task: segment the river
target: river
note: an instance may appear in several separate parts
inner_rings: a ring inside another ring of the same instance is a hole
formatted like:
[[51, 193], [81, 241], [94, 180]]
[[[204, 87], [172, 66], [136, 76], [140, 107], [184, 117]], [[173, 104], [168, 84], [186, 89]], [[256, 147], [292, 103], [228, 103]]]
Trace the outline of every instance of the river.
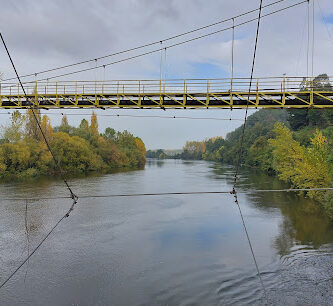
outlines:
[[[30, 260], [0, 291], [0, 305], [246, 305], [250, 304], [263, 305], [265, 301], [236, 204], [231, 194], [205, 194], [201, 195], [174, 195], [122, 198], [102, 198], [80, 199], [72, 214], [62, 222]], [[255, 189], [274, 189], [287, 187], [275, 178], [249, 170], [243, 169], [240, 174], [239, 191], [239, 200], [265, 287], [269, 305], [333, 305], [333, 225], [318, 206], [310, 200], [291, 193], [280, 192], [268, 193], [256, 192]], [[148, 160], [144, 170], [73, 179], [69, 183], [78, 195], [103, 195], [115, 193], [174, 192], [232, 190], [233, 167], [202, 161], [158, 160]], [[0, 277], [2, 282], [6, 278], [42, 238], [70, 206], [71, 200], [41, 200], [27, 203], [23, 201], [0, 200]], [[50, 197], [67, 195], [65, 186], [60, 180], [44, 179], [40, 181], [0, 185], [1, 198], [18, 197]], [[27, 232], [24, 220], [27, 212]]]

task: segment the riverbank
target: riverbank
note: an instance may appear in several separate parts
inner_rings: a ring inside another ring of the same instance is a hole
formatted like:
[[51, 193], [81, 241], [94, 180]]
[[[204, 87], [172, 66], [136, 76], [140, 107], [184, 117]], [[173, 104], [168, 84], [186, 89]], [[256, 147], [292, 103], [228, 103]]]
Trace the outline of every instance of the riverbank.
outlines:
[[[287, 183], [289, 187], [301, 189], [322, 188], [332, 187], [333, 178], [333, 112], [329, 110], [311, 110], [307, 111], [299, 110], [261, 110], [248, 117], [244, 137], [243, 146], [240, 151], [240, 140], [243, 132], [243, 126], [228, 134], [225, 139], [218, 137], [207, 139], [203, 141], [188, 141], [180, 154], [173, 156], [167, 156], [163, 151], [147, 152], [147, 156], [155, 156], [161, 158], [177, 158], [185, 160], [207, 160], [236, 165], [240, 161], [241, 165], [254, 169], [258, 169], [270, 175], [276, 176], [281, 180]], [[314, 191], [302, 192], [301, 194], [313, 199], [323, 206], [328, 214], [333, 218], [333, 191]], [[239, 158], [239, 151], [243, 152]]]
[[[106, 128], [104, 132], [99, 134], [97, 116], [93, 113], [89, 124], [87, 120], [83, 119], [78, 127], [70, 126], [65, 115], [62, 119], [61, 125], [53, 128], [48, 117], [37, 112], [37, 118], [43, 131], [43, 136], [31, 111], [29, 109], [24, 116], [17, 111], [12, 114], [10, 126], [4, 127], [0, 142], [0, 180], [24, 180], [38, 177], [59, 175], [59, 165], [65, 174], [69, 176], [83, 175], [95, 172], [106, 173], [119, 169], [138, 169], [144, 167], [146, 150], [142, 140], [126, 131], [118, 132], [111, 128]], [[56, 162], [52, 156], [49, 147], [53, 152]]]

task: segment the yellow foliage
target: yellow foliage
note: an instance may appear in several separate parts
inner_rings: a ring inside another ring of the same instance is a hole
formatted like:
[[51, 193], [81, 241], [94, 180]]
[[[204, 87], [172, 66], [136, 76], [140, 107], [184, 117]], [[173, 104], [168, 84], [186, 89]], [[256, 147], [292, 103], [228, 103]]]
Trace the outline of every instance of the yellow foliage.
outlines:
[[39, 139], [40, 133], [36, 119], [40, 122], [41, 122], [41, 118], [40, 111], [39, 109], [27, 109], [26, 116], [26, 135], [38, 141]]
[[[45, 137], [48, 142], [52, 142], [53, 136], [53, 129], [51, 125], [49, 117], [46, 115], [45, 114], [42, 118], [40, 125]], [[44, 136], [43, 138], [42, 134], [40, 130], [39, 131], [40, 136], [39, 137], [43, 143], [45, 143]]]
[[[279, 122], [275, 124], [274, 131], [276, 135], [276, 138], [268, 140], [273, 150], [274, 165], [273, 165], [279, 176], [282, 180], [290, 182], [294, 187], [303, 189], [312, 188], [328, 187], [330, 183], [330, 175], [328, 159], [328, 143], [326, 138], [321, 132], [317, 131], [311, 141], [311, 146], [307, 148], [301, 145], [293, 139], [293, 134], [286, 126]], [[309, 191], [308, 196], [318, 200], [322, 200], [324, 196], [324, 192], [318, 191]]]
[[135, 139], [136, 145], [143, 156], [147, 155], [146, 154], [146, 150], [145, 146], [143, 142], [140, 138], [136, 137]]
[[91, 118], [90, 131], [92, 135], [97, 135], [99, 134], [98, 129], [98, 123], [96, 114], [93, 112], [91, 116]]
[[277, 122], [274, 127], [274, 131], [277, 136], [273, 139], [270, 139], [269, 142], [273, 149], [273, 158], [274, 156], [273, 165], [274, 169], [278, 172], [279, 178], [285, 181], [289, 181], [293, 182], [293, 178], [296, 174], [295, 171], [299, 166], [302, 162], [304, 154], [304, 148], [296, 141], [292, 138], [292, 133], [283, 123]]

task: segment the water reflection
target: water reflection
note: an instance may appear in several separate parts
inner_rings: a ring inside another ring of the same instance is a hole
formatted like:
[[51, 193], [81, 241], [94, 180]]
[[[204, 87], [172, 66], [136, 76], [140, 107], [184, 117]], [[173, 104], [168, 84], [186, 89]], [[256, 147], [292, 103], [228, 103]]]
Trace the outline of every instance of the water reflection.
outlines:
[[[292, 192], [256, 192], [255, 189], [282, 189], [289, 188], [288, 185], [282, 182], [275, 177], [266, 175], [258, 171], [243, 168], [240, 174], [241, 178], [239, 184], [240, 190], [246, 192], [247, 196], [251, 201], [250, 203], [258, 209], [268, 213], [273, 213], [277, 210], [284, 216], [279, 225], [279, 234], [275, 239], [273, 244], [280, 255], [286, 255], [290, 252], [295, 243], [302, 245], [310, 245], [317, 248], [325, 244], [333, 242], [333, 223], [319, 203]], [[217, 164], [213, 165], [213, 172], [216, 176], [220, 176], [224, 179], [230, 176], [230, 167]]]
[[155, 159], [147, 158], [146, 163], [146, 165], [150, 167], [155, 165], [160, 168], [164, 165], [164, 160]]
[[[23, 283], [24, 273], [18, 274], [0, 294], [0, 305], [30, 304], [64, 305], [75, 304], [158, 305], [231, 305], [263, 304], [262, 293], [238, 213], [231, 194], [217, 195], [201, 195], [80, 199], [76, 208], [31, 260], [27, 281]], [[244, 169], [240, 174], [239, 198], [264, 281], [268, 289], [271, 305], [310, 304], [324, 305], [330, 294], [329, 283], [321, 281], [328, 277], [323, 271], [329, 271], [331, 260], [317, 255], [326, 248], [325, 255], [330, 254], [333, 237], [332, 224], [316, 203], [291, 193], [258, 193], [256, 189], [277, 189], [287, 187], [275, 178]], [[203, 161], [157, 160], [147, 160], [146, 171], [134, 171], [72, 179], [71, 183], [79, 195], [150, 192], [169, 192], [204, 190], [230, 190], [233, 182], [233, 167]], [[3, 263], [0, 267], [0, 278], [10, 273], [21, 260], [22, 249], [26, 242], [24, 223], [24, 202], [2, 202], [0, 204], [0, 250]], [[32, 236], [31, 243], [37, 243], [70, 206], [70, 202], [46, 201], [29, 202], [29, 222]], [[66, 195], [62, 182], [57, 180], [43, 180], [38, 182], [0, 185], [0, 193], [5, 197]], [[323, 284], [321, 289], [326, 290], [317, 300], [312, 293], [318, 290], [316, 283]], [[311, 278], [307, 273], [314, 266], [317, 270], [311, 272]], [[305, 254], [314, 255], [304, 261]]]

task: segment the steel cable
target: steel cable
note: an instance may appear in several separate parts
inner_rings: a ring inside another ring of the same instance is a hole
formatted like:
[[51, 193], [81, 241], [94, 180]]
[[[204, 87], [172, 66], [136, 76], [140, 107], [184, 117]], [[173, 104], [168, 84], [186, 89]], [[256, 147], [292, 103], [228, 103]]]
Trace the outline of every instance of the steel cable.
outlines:
[[[38, 74], [42, 74], [71, 67], [84, 64], [98, 60], [107, 58], [126, 53], [158, 44], [171, 40], [190, 34], [212, 27], [226, 22], [236, 18], [238, 18], [255, 12], [259, 9], [253, 9], [230, 18], [224, 19], [192, 30], [182, 33], [174, 35], [170, 37], [152, 42], [135, 47], [120, 51], [99, 57], [97, 57], [83, 61], [67, 65], [65, 65], [41, 71], [20, 76], [22, 78], [33, 76], [37, 76]], [[287, 0], [279, 0], [274, 2], [273, 2], [263, 6], [263, 8], [269, 7]], [[16, 79], [16, 77], [8, 78], [2, 81], [12, 80]]]
[[[59, 170], [62, 178], [66, 186], [70, 193], [70, 197], [73, 202], [69, 209], [65, 214], [55, 225], [51, 230], [37, 246], [26, 258], [13, 272], [0, 286], [0, 290], [18, 271], [30, 258], [37, 250], [48, 237], [52, 232], [64, 218], [68, 217], [78, 200], [78, 197], [74, 194], [65, 177], [64, 173], [53, 152], [48, 141], [39, 121], [33, 107], [31, 101], [30, 103], [30, 108], [32, 112], [34, 118], [41, 133], [47, 147], [51, 154], [56, 166]], [[14, 71], [16, 75], [22, 89], [27, 100], [30, 101], [27, 95], [24, 88], [14, 63], [11, 56], [4, 39], [2, 34], [0, 31], [0, 37], [5, 49]]]
[[[61, 77], [75, 74], [89, 71], [95, 69], [101, 68], [107, 66], [113, 65], [135, 59], [162, 51], [166, 49], [172, 48], [178, 46], [207, 37], [229, 30], [234, 27], [232, 26], [222, 29], [202, 35], [183, 41], [166, 46], [165, 47], [156, 49], [135, 55], [122, 59], [94, 67], [87, 68], [65, 73], [60, 74], [48, 77], [37, 79], [37, 81], [49, 80]], [[304, 0], [297, 3], [280, 9], [266, 14], [261, 16], [261, 18], [267, 17], [280, 12], [302, 4], [308, 1]], [[235, 25], [234, 28], [256, 21], [259, 18], [255, 18], [248, 20]]]
[[243, 215], [238, 199], [236, 188], [237, 181], [238, 177], [238, 173], [242, 156], [243, 150], [244, 137], [245, 131], [248, 112], [249, 99], [250, 95], [253, 76], [256, 57], [257, 48], [259, 33], [260, 24], [262, 7], [262, 0], [260, 0], [259, 12], [256, 32], [254, 50], [252, 63], [250, 80], [249, 87], [249, 93], [246, 108], [243, 126], [241, 139], [240, 148], [238, 154], [238, 161], [236, 165], [233, 188], [232, 192], [234, 196], [235, 202], [238, 208], [242, 222], [243, 227], [245, 232], [252, 256], [262, 288], [267, 305], [269, 305], [268, 297], [264, 283], [262, 279], [260, 271], [254, 252], [251, 241]]

